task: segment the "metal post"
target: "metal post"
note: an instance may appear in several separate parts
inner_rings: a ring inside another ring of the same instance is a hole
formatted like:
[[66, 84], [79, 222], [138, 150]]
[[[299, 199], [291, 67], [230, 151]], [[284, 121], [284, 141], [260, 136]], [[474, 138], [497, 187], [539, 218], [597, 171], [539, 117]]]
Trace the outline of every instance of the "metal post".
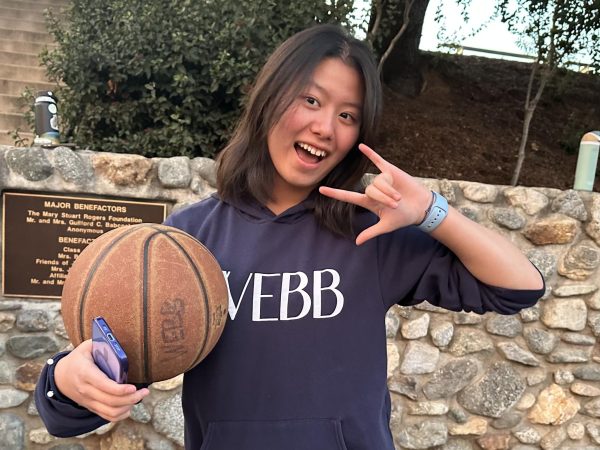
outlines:
[[585, 134], [582, 138], [580, 144], [574, 184], [574, 189], [579, 190], [591, 191], [593, 190], [600, 146], [600, 131], [593, 131]]

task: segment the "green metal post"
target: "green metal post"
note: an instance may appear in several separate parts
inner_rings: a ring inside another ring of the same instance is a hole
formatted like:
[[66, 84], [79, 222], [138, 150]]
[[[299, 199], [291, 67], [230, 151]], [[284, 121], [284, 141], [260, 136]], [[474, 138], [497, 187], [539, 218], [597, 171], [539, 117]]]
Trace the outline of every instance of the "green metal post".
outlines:
[[580, 144], [574, 184], [574, 189], [579, 190], [591, 191], [593, 190], [600, 146], [600, 131], [593, 131], [585, 134], [582, 138]]

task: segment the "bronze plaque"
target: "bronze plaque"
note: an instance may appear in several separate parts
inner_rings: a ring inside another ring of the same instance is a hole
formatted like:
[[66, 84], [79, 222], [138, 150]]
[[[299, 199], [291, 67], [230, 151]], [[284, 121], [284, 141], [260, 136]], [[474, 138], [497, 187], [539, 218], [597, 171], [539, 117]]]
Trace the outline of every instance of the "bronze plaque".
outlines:
[[105, 232], [122, 226], [143, 223], [162, 223], [166, 217], [168, 203], [161, 202], [115, 199], [78, 195], [68, 195], [7, 190], [3, 192], [2, 249], [2, 287], [4, 296], [51, 298], [60, 298], [65, 278], [72, 263], [86, 246], [95, 238]]

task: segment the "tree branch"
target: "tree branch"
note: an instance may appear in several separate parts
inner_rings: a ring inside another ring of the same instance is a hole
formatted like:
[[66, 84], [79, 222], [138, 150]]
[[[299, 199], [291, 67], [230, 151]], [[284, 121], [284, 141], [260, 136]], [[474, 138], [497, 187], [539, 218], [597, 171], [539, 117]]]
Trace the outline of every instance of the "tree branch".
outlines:
[[[556, 68], [555, 47], [555, 34], [551, 31], [550, 38], [550, 46], [546, 62], [542, 63], [541, 80], [533, 100], [531, 98], [535, 77], [540, 63], [542, 50], [540, 48], [536, 59], [533, 64], [529, 79], [526, 96], [523, 127], [521, 140], [518, 153], [518, 158], [511, 182], [514, 187], [517, 184], [525, 157], [526, 149], [531, 121], [535, 110], [544, 90], [546, 85], [554, 73]], [[552, 26], [552, 30], [554, 30], [556, 11], [554, 11]]]
[[531, 70], [526, 93], [525, 108], [525, 109], [529, 109], [531, 94], [535, 77], [538, 67], [540, 58], [538, 54], [538, 56], [533, 62], [532, 70]]
[[376, 14], [375, 21], [373, 27], [369, 32], [367, 36], [367, 41], [373, 45], [378, 32], [380, 26], [383, 13], [383, 4], [382, 0], [375, 0], [374, 2]]
[[403, 23], [400, 29], [396, 35], [395, 35], [381, 59], [378, 66], [378, 71], [381, 76], [383, 66], [385, 62], [391, 53], [396, 44], [407, 28], [409, 23], [410, 11], [413, 5], [415, 0], [405, 0], [405, 5], [403, 17]]

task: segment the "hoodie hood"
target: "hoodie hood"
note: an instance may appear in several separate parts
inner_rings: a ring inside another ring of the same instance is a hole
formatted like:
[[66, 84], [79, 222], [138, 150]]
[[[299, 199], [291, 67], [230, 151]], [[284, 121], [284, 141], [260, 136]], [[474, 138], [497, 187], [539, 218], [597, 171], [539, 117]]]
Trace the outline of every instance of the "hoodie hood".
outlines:
[[212, 194], [213, 198], [220, 200], [236, 209], [237, 212], [247, 220], [256, 223], [265, 222], [288, 223], [288, 224], [295, 223], [308, 217], [314, 211], [317, 192], [313, 192], [303, 201], [297, 204], [277, 215], [264, 205], [254, 199], [250, 199], [247, 201], [230, 201], [222, 200], [217, 193]]

